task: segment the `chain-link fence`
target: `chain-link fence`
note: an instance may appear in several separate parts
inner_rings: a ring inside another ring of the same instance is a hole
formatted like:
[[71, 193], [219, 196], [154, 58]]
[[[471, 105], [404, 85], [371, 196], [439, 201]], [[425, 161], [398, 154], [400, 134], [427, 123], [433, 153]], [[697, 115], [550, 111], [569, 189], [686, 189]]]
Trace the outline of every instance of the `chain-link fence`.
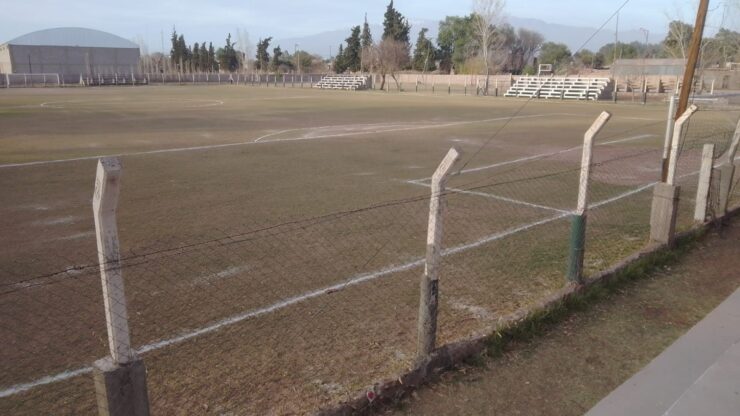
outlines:
[[[161, 223], [193, 222], [192, 231], [175, 232], [152, 220], [146, 233], [120, 232], [120, 262], [102, 262], [105, 271], [122, 273], [132, 348], [146, 362], [149, 401], [153, 414], [307, 414], [373, 389], [372, 383], [404, 373], [416, 363], [420, 278], [425, 272], [432, 178], [407, 181], [417, 192], [408, 198], [310, 218], [264, 225], [256, 215], [224, 219], [216, 224], [201, 224], [178, 209], [158, 213]], [[571, 224], [579, 193], [582, 146], [481, 166], [468, 163], [451, 177], [441, 198], [446, 206], [439, 269], [439, 309], [437, 346], [491, 332], [502, 318], [530, 308], [567, 285]], [[105, 310], [114, 310], [101, 297], [101, 267], [92, 217], [79, 220], [79, 233], [71, 236], [44, 235], [54, 245], [30, 244], [25, 236], [14, 236], [2, 256], [0, 287], [0, 339], [5, 347], [0, 352], [0, 414], [83, 414], [97, 412], [96, 388], [92, 380], [93, 362], [111, 353]], [[652, 188], [661, 179], [662, 144], [639, 134], [625, 140], [623, 131], [598, 136], [592, 159], [584, 270], [587, 277], [604, 270], [650, 243]], [[737, 115], [734, 109], [711, 109], [697, 113], [683, 133], [676, 177], [681, 188], [677, 228], [684, 231], [692, 227], [703, 144], [715, 143], [717, 164], [732, 146]], [[70, 217], [90, 209], [89, 195], [81, 192], [67, 209]], [[152, 212], [119, 213], [120, 222], [130, 223]], [[740, 201], [736, 177], [729, 199], [735, 207]]]

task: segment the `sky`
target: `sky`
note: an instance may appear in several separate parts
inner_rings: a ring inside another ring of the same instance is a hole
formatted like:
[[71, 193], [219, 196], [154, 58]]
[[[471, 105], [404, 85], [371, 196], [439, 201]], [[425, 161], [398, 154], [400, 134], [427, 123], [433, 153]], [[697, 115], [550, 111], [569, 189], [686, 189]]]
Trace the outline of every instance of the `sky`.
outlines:
[[[327, 31], [347, 28], [362, 23], [366, 11], [370, 22], [381, 24], [388, 0], [280, 0], [274, 1], [252, 0], [139, 0], [111, 1], [89, 0], [5, 0], [3, 10], [0, 14], [0, 44], [31, 31], [55, 27], [85, 27], [107, 31], [131, 40], [141, 38], [152, 52], [162, 50], [162, 32], [166, 50], [169, 35], [173, 27], [185, 35], [188, 42], [211, 41], [217, 46], [223, 44], [226, 33], [231, 32], [236, 39], [236, 31], [248, 32], [252, 44], [259, 38], [270, 36], [276, 38], [299, 37]], [[575, 26], [599, 27], [626, 0], [508, 0], [505, 12], [511, 16], [540, 19], [547, 22]], [[669, 15], [693, 22], [696, 0], [631, 0], [620, 15], [620, 26], [626, 30], [644, 28], [654, 33], [665, 33]], [[463, 15], [471, 12], [470, 0], [395, 0], [396, 8], [411, 21], [438, 21], [449, 15]], [[723, 2], [732, 0], [710, 0], [710, 8], [714, 8], [715, 21], [719, 20]]]

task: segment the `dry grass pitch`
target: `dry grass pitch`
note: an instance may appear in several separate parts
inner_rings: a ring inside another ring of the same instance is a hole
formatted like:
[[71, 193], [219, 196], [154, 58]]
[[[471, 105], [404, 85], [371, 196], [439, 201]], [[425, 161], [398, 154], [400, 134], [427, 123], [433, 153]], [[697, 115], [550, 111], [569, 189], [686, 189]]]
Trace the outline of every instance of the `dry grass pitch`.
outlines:
[[[440, 342], [449, 342], [492, 328], [500, 317], [533, 303], [563, 286], [570, 212], [575, 206], [582, 135], [601, 110], [612, 111], [613, 119], [597, 139], [587, 259], [587, 270], [598, 271], [647, 243], [651, 184], [658, 179], [666, 109], [662, 103], [644, 106], [603, 103], [534, 102], [453, 95], [358, 93], [237, 86], [0, 90], [0, 324], [0, 414], [78, 414], [95, 412], [95, 396], [88, 365], [107, 350], [91, 205], [96, 158], [105, 155], [120, 155], [124, 166], [119, 221], [132, 338], [148, 366], [151, 403], [155, 414], [302, 414], [338, 402], [410, 366], [414, 353], [418, 282], [422, 270], [428, 205], [428, 179], [451, 145], [463, 150], [464, 170], [450, 182], [441, 293]], [[691, 195], [701, 142], [727, 140], [713, 133], [735, 129], [736, 111], [699, 112], [679, 168], [688, 198], [682, 207], [682, 226], [690, 224]]]

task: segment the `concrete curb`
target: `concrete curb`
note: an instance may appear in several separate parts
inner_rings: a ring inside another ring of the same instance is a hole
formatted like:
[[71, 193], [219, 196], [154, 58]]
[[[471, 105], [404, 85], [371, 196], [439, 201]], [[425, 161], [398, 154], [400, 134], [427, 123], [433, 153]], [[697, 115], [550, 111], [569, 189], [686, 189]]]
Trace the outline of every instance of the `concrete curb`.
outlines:
[[[570, 283], [558, 291], [544, 298], [533, 307], [519, 310], [500, 319], [496, 327], [490, 329], [488, 335], [476, 336], [458, 342], [447, 344], [438, 348], [425, 363], [391, 380], [386, 380], [375, 384], [374, 389], [339, 405], [318, 411], [317, 416], [334, 416], [367, 415], [399, 401], [402, 397], [443, 373], [452, 369], [466, 360], [484, 352], [490, 339], [499, 333], [524, 325], [537, 315], [554, 310], [576, 296], [588, 292], [593, 286], [617, 279], [623, 271], [643, 260], [673, 250], [668, 244], [652, 244], [629, 256], [613, 266], [588, 279], [581, 285]], [[702, 236], [716, 225], [717, 221], [712, 221], [694, 227], [690, 230], [676, 235], [675, 240], [677, 244]], [[734, 217], [740, 213], [740, 206], [732, 209], [720, 221]]]

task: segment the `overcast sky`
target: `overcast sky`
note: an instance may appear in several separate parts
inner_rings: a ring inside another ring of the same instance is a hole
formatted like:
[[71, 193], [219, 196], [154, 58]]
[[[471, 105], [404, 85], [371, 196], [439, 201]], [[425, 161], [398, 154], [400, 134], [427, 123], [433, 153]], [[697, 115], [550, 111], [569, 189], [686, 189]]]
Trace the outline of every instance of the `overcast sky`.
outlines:
[[[381, 23], [388, 0], [204, 0], [133, 0], [111, 1], [89, 0], [11, 0], [5, 2], [0, 18], [0, 43], [29, 32], [47, 28], [68, 26], [93, 28], [111, 32], [128, 39], [143, 37], [151, 51], [161, 50], [160, 32], [164, 32], [165, 44], [174, 24], [179, 32], [184, 33], [188, 42], [213, 41], [215, 45], [221, 45], [227, 32], [235, 33], [237, 28], [248, 32], [253, 43], [260, 37], [272, 36], [276, 38], [296, 37], [349, 27], [361, 23], [366, 12], [371, 23]], [[511, 16], [540, 19], [548, 22], [576, 26], [599, 27], [625, 0], [509, 0], [505, 11]], [[696, 0], [632, 0], [621, 14], [621, 27], [626, 30], [644, 27], [655, 33], [666, 33], [667, 15], [682, 16], [693, 23]], [[462, 15], [470, 12], [470, 0], [395, 0], [396, 7], [411, 21], [437, 21], [448, 15]], [[711, 0], [716, 22], [723, 9], [719, 0]]]

